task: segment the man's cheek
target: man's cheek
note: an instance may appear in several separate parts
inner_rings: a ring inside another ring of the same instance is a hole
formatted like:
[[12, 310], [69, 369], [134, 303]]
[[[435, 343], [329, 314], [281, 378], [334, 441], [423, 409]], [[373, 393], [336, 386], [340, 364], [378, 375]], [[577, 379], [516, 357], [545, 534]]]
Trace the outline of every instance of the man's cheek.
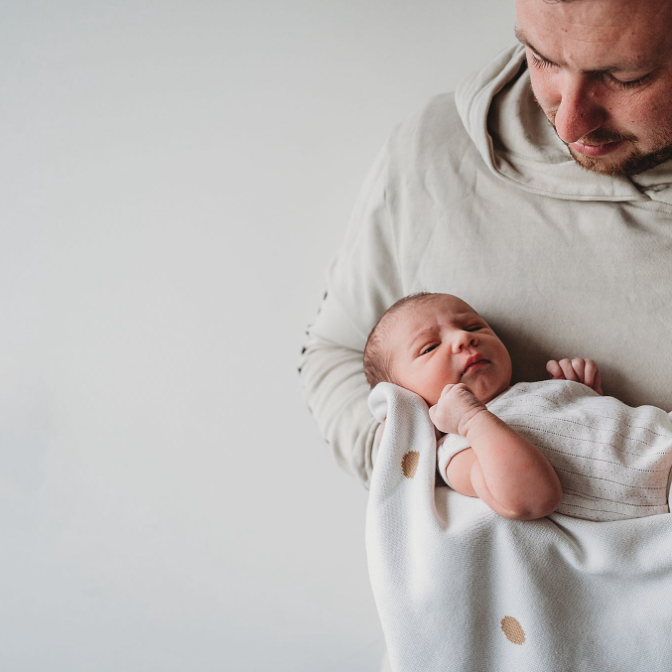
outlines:
[[554, 123], [555, 117], [557, 110], [552, 103], [553, 97], [551, 91], [543, 87], [535, 87], [533, 82], [532, 87], [535, 101], [539, 107], [540, 107], [544, 114], [551, 123]]

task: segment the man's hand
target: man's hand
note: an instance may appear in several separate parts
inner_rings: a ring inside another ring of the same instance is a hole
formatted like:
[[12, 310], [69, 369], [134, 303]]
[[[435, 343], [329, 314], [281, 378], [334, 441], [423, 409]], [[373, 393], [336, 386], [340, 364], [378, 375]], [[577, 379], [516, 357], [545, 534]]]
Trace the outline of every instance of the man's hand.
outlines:
[[477, 399], [469, 387], [462, 383], [446, 385], [437, 404], [429, 409], [430, 418], [436, 427], [443, 432], [465, 436], [470, 422], [479, 413], [487, 410], [484, 404]]
[[382, 440], [382, 439], [384, 432], [386, 421], [386, 417], [385, 417], [378, 428], [375, 435], [375, 439], [373, 440], [379, 444]]
[[569, 359], [566, 358], [559, 361], [553, 360], [548, 361], [546, 367], [549, 374], [555, 379], [563, 379], [582, 383], [591, 388], [599, 394], [603, 395], [600, 372], [596, 363], [590, 359], [577, 358]]

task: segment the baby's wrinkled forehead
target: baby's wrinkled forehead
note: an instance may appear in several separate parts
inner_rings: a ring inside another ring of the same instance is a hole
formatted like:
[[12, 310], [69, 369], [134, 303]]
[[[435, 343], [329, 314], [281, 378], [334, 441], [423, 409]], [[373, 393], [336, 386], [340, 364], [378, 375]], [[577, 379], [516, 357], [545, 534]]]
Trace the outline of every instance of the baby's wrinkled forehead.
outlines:
[[417, 323], [426, 320], [428, 324], [435, 322], [437, 318], [458, 319], [467, 317], [478, 316], [477, 312], [465, 302], [458, 298], [451, 295], [435, 295], [401, 306], [397, 312], [391, 316], [392, 320], [402, 324], [412, 318]]
[[400, 306], [381, 321], [381, 340], [394, 350], [408, 347], [418, 338], [424, 336], [428, 337], [439, 331], [447, 325], [459, 323], [480, 316], [467, 304], [463, 301], [450, 295], [432, 295], [424, 296]]

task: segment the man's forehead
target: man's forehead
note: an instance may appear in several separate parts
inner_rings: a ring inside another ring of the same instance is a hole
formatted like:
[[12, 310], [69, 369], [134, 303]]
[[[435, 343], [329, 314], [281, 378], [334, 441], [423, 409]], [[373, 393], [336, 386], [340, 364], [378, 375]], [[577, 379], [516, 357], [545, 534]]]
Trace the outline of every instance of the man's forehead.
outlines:
[[[582, 72], [605, 72], [651, 70], [661, 65], [661, 59], [647, 55], [636, 56], [626, 53], [619, 53], [605, 52], [600, 62], [594, 62], [590, 67], [581, 69]], [[562, 66], [567, 65], [554, 54], [552, 56], [543, 45], [543, 40], [539, 45], [534, 38], [529, 38], [523, 29], [516, 27], [515, 35], [519, 42], [533, 51], [536, 55], [553, 64]]]
[[668, 0], [516, 0], [516, 35], [520, 41], [534, 49], [538, 55], [563, 65], [564, 58], [571, 62], [576, 59], [585, 70], [597, 70], [636, 69], [658, 64], [667, 59], [672, 51], [670, 36], [672, 29], [672, 2]]
[[552, 16], [558, 23], [556, 27], [562, 30], [569, 26], [578, 31], [593, 31], [597, 29], [611, 29], [633, 24], [650, 23], [659, 23], [670, 17], [670, 0], [516, 0], [516, 14], [517, 20], [527, 17]]

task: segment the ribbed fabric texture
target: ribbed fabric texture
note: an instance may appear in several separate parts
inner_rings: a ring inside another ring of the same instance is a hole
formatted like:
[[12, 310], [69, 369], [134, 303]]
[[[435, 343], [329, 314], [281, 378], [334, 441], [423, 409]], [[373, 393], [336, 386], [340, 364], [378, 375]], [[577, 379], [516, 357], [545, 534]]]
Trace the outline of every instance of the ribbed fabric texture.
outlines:
[[[517, 384], [486, 405], [489, 410], [540, 449], [554, 467], [563, 487], [563, 500], [557, 512], [593, 521], [609, 521], [669, 513], [670, 476], [672, 469], [672, 418], [664, 410], [649, 406], [633, 408], [612, 397], [600, 396], [585, 385], [571, 381], [550, 380], [539, 382]], [[440, 442], [438, 450], [439, 471], [444, 478], [447, 465], [454, 455], [469, 446], [464, 437], [449, 435]]]

